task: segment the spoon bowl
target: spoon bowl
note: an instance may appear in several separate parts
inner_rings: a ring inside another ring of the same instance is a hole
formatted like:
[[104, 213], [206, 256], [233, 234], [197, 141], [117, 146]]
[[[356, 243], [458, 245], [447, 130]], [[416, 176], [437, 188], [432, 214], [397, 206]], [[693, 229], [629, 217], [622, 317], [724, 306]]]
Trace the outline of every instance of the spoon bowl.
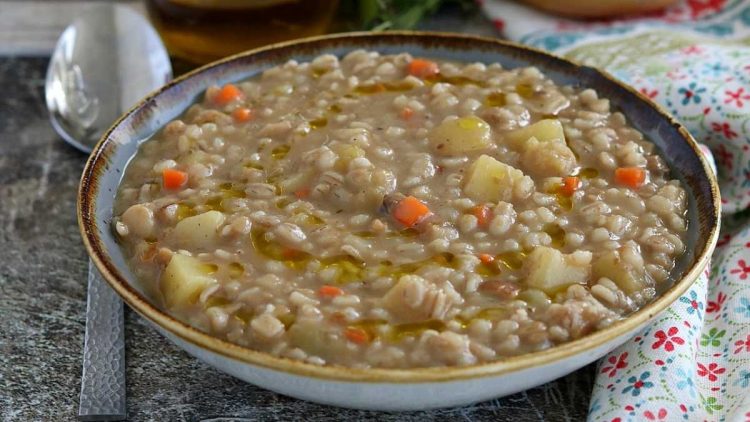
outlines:
[[45, 89], [46, 102], [52, 125], [57, 132], [67, 143], [88, 154], [104, 132], [116, 118], [148, 93], [172, 79], [171, 66], [167, 52], [155, 30], [143, 16], [125, 5], [97, 4], [68, 27], [61, 36], [52, 55], [46, 76]]

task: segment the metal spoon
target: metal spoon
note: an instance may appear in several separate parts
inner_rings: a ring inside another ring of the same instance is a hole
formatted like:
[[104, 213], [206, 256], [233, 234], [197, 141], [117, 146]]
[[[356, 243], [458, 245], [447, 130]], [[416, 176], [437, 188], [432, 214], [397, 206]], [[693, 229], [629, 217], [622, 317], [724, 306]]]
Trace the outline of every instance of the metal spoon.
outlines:
[[[149, 92], [171, 79], [172, 73], [167, 52], [154, 28], [140, 15], [126, 6], [103, 3], [95, 5], [64, 31], [57, 44], [48, 67], [45, 88], [46, 100], [51, 122], [57, 133], [67, 142], [83, 152], [90, 152], [102, 134], [117, 117]], [[79, 420], [121, 420], [126, 418], [125, 366], [123, 302], [106, 283], [93, 264], [89, 261], [88, 292], [84, 353], [79, 410]]]

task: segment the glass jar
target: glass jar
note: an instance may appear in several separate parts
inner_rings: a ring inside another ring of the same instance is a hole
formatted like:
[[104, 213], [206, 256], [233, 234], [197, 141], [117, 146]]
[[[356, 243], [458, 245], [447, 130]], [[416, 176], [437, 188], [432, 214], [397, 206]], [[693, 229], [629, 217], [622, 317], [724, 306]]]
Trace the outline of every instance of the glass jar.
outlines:
[[145, 0], [150, 19], [160, 34], [171, 56], [197, 64], [206, 63], [233, 54], [257, 47], [287, 40], [323, 34], [327, 31], [337, 8], [338, 0]]

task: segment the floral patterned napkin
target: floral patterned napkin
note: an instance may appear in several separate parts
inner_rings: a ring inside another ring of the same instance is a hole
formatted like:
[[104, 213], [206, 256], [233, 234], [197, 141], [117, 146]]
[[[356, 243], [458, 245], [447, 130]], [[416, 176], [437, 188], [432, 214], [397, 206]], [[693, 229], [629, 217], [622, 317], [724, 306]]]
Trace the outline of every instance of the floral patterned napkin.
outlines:
[[483, 0], [480, 5], [499, 31], [507, 38], [551, 51], [586, 64], [602, 67], [662, 105], [680, 120], [717, 160], [724, 216], [722, 234], [711, 265], [685, 295], [657, 317], [653, 324], [600, 361], [589, 413], [590, 421], [750, 421], [750, 0], [685, 0], [661, 12], [618, 19], [580, 22], [551, 16], [509, 0]]

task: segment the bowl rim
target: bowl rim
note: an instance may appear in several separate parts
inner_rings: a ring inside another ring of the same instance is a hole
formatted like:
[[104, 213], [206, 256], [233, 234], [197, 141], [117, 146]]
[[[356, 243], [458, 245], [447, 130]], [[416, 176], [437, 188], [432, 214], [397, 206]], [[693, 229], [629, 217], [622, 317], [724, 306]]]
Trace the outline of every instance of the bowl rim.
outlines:
[[[444, 382], [496, 376], [557, 362], [605, 345], [617, 338], [632, 332], [671, 304], [687, 290], [704, 269], [717, 242], [720, 219], [720, 200], [718, 184], [706, 158], [700, 151], [697, 143], [687, 130], [659, 105], [633, 88], [621, 82], [605, 71], [589, 67], [538, 49], [513, 42], [482, 36], [430, 31], [391, 31], [384, 33], [354, 32], [311, 37], [274, 44], [236, 54], [200, 67], [174, 79], [148, 95], [116, 120], [100, 139], [87, 161], [82, 174], [78, 192], [77, 215], [81, 235], [88, 254], [106, 281], [130, 307], [142, 316], [170, 334], [200, 348], [239, 362], [294, 375], [334, 381], [408, 384], [413, 383]], [[150, 303], [144, 296], [132, 287], [111, 260], [96, 228], [95, 220], [98, 180], [102, 174], [100, 167], [106, 165], [110, 136], [124, 121], [166, 90], [210, 69], [222, 66], [235, 60], [272, 50], [308, 45], [312, 47], [329, 41], [344, 40], [351, 42], [401, 37], [413, 41], [426, 42], [430, 39], [446, 43], [458, 41], [490, 44], [545, 56], [564, 65], [590, 69], [632, 94], [657, 111], [663, 119], [675, 127], [699, 159], [710, 186], [715, 218], [702, 222], [711, 226], [708, 239], [698, 239], [696, 246], [703, 247], [693, 264], [669, 289], [637, 311], [605, 328], [578, 339], [539, 351], [468, 366], [447, 366], [400, 369], [373, 368], [367, 369], [330, 365], [319, 366], [292, 359], [275, 356], [214, 337], [178, 320]]]

